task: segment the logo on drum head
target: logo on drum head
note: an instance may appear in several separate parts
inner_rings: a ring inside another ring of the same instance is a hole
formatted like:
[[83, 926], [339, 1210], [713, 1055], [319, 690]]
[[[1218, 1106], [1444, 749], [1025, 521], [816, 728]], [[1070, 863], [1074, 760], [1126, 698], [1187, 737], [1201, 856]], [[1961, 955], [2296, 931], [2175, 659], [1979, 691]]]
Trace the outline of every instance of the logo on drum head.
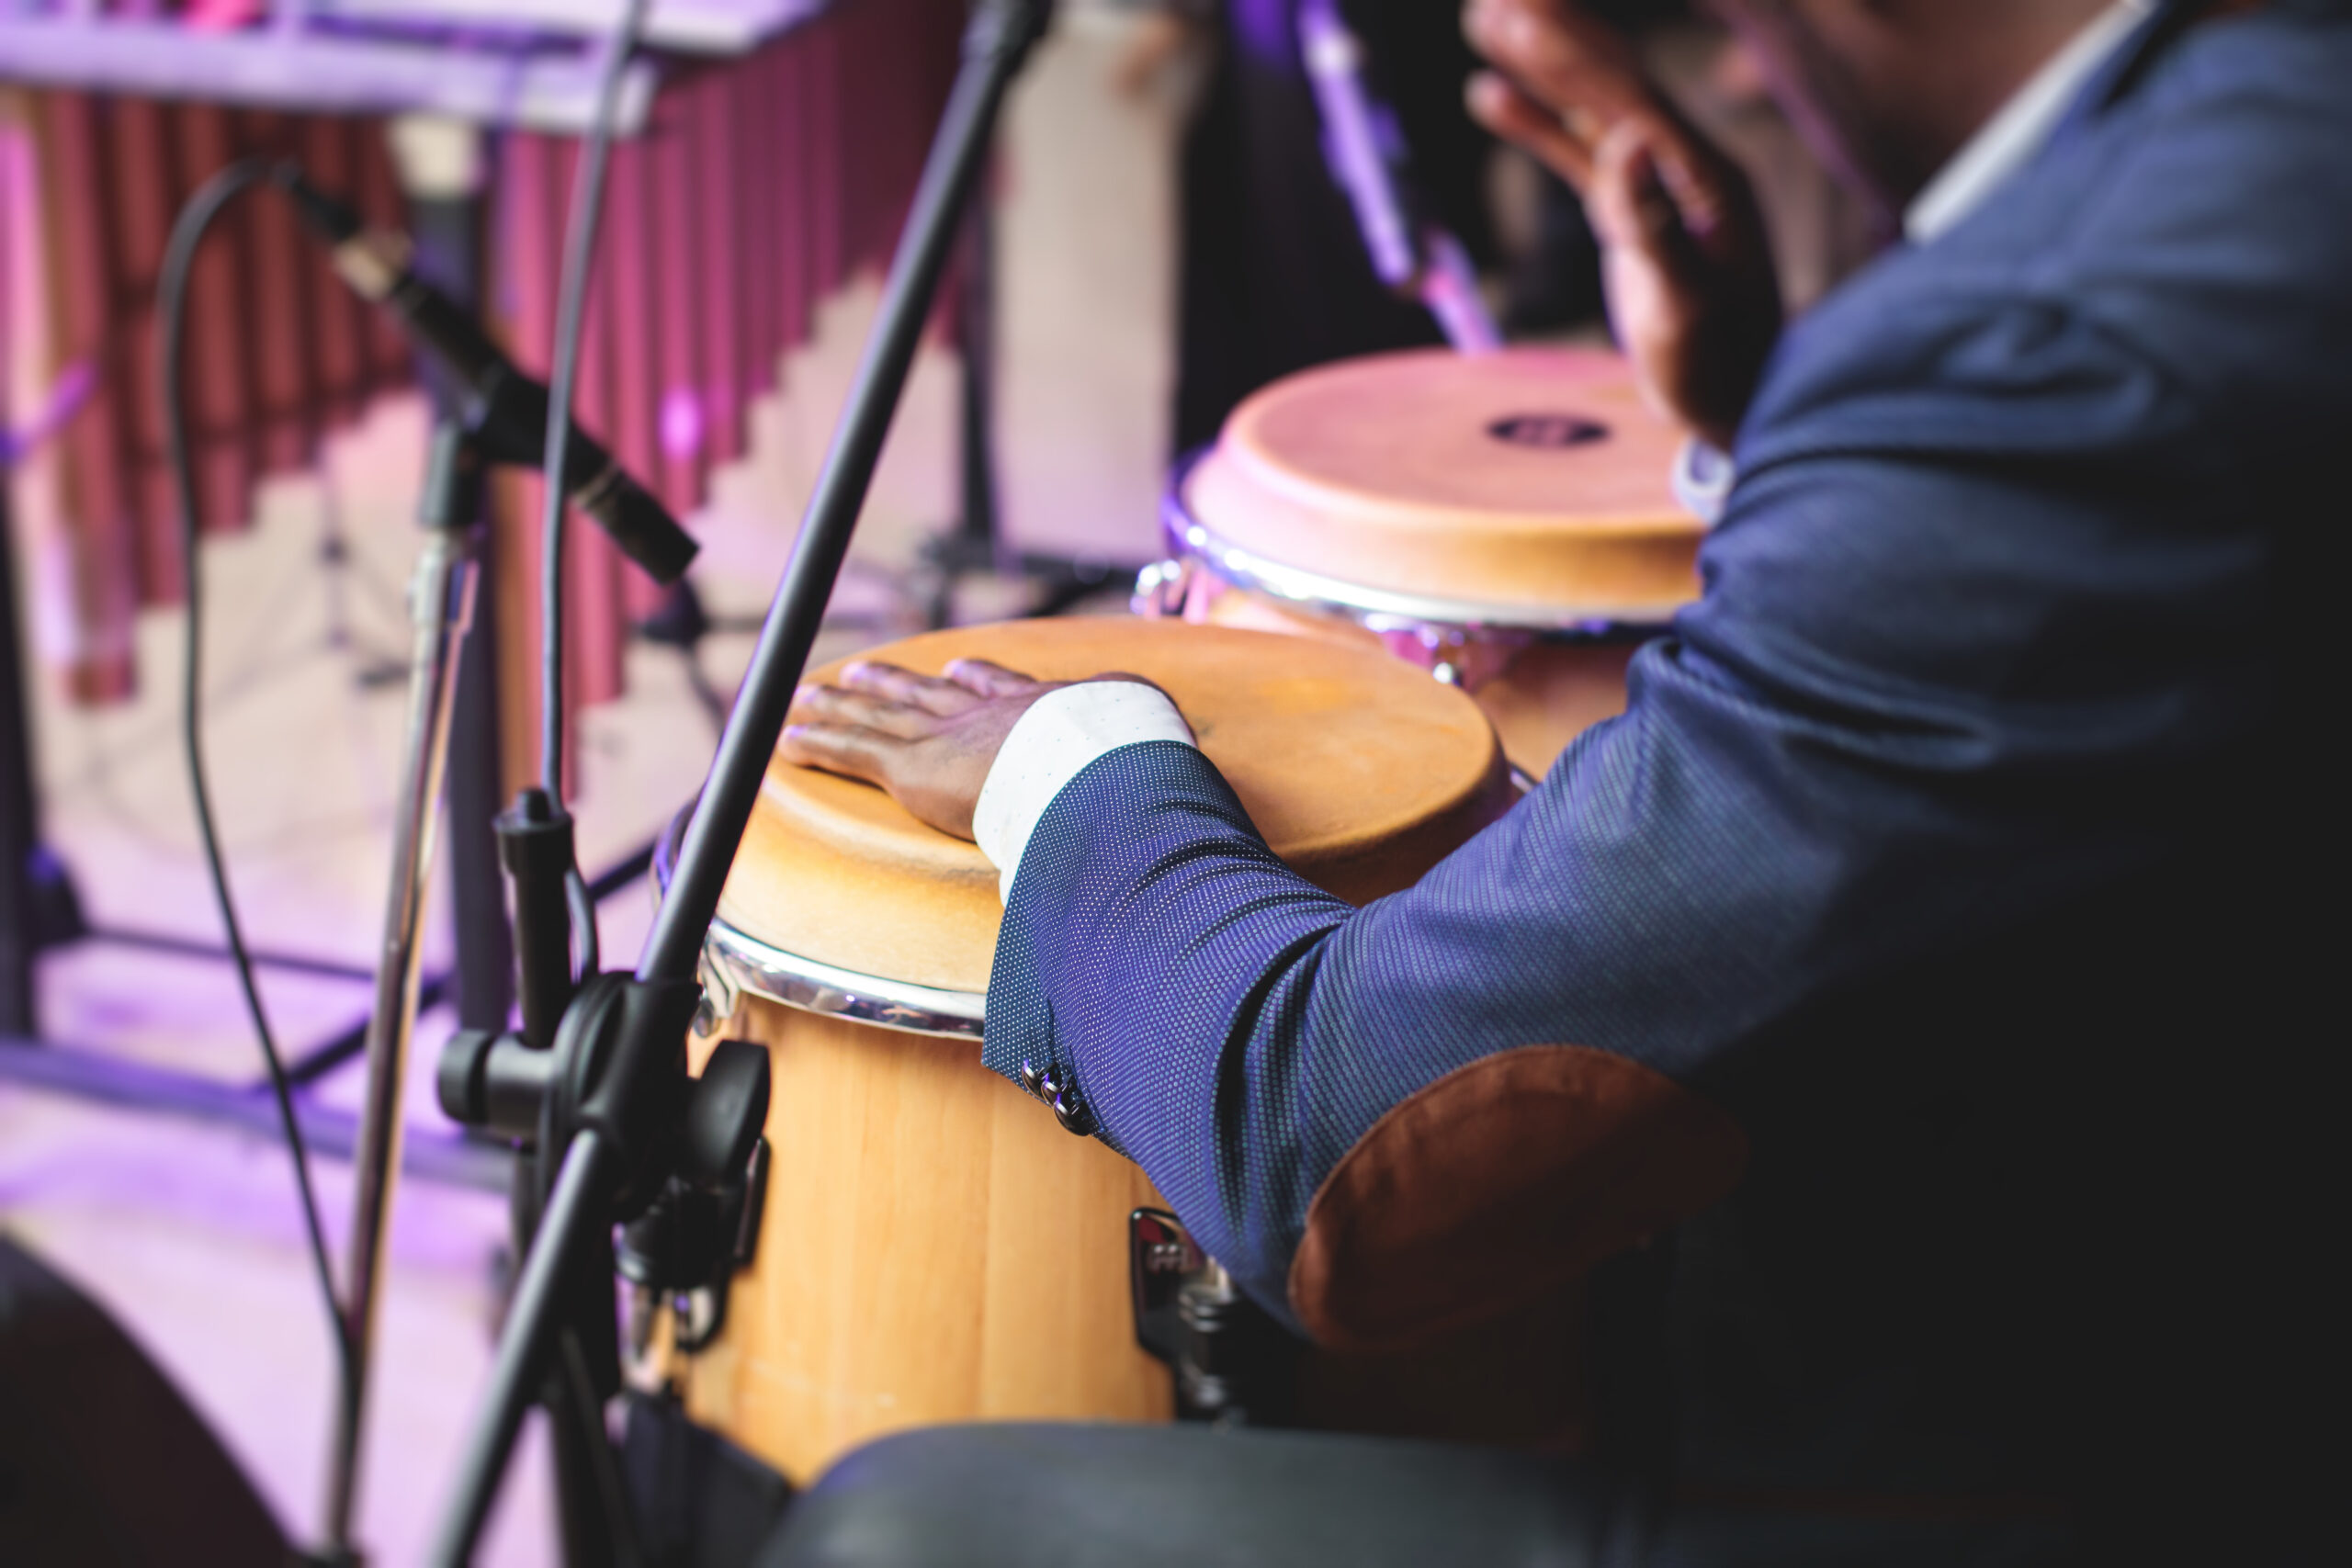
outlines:
[[1607, 425], [1581, 416], [1563, 413], [1529, 413], [1506, 416], [1487, 426], [1488, 435], [1506, 443], [1542, 449], [1559, 450], [1606, 440], [1611, 433]]

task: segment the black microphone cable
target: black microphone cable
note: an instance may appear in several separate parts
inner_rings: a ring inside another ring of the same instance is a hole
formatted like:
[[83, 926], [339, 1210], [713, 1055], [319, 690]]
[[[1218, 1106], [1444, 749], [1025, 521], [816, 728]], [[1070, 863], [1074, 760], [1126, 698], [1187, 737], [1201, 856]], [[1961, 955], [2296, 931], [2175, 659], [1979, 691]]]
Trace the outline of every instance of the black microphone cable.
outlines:
[[[608, 44], [591, 123], [581, 151], [564, 238], [549, 380], [541, 540], [540, 786], [559, 807], [564, 797], [564, 545], [568, 500], [563, 483], [572, 425], [571, 414], [585, 306], [605, 195], [613, 133], [628, 62], [639, 46], [650, 0], [629, 0]], [[595, 907], [576, 863], [567, 874], [566, 889], [578, 942], [582, 976], [595, 974], [601, 963]]]
[[[550, 366], [542, 516], [540, 776], [546, 797], [561, 810], [565, 729], [563, 667], [564, 538], [569, 502], [564, 483], [573, 422], [571, 413], [586, 299], [605, 194], [611, 143], [628, 65], [639, 47], [650, 0], [629, 0], [608, 40], [592, 118], [582, 145], [566, 223]], [[563, 1383], [617, 1563], [633, 1568], [644, 1561], [643, 1548], [605, 1428], [601, 1403], [581, 1339], [570, 1325], [559, 1331], [554, 1371]], [[595, 905], [575, 861], [566, 873], [566, 896], [576, 937], [578, 974], [583, 981], [602, 966]]]
[[194, 258], [211, 225], [236, 197], [270, 178], [270, 162], [249, 158], [232, 164], [207, 181], [189, 199], [174, 225], [163, 257], [158, 287], [163, 410], [166, 454], [180, 525], [186, 607], [181, 715], [184, 750], [202, 851], [238, 982], [265, 1062], [290, 1158], [342, 1386], [348, 1392], [355, 1375], [354, 1351], [343, 1315], [310, 1171], [308, 1153], [293, 1106], [291, 1088], [268, 1021], [231, 890], [214, 818], [200, 735], [201, 589], [197, 490], [187, 431], [182, 382], [186, 297]]
[[[267, 159], [246, 158], [221, 169], [193, 194], [175, 220], [164, 251], [157, 284], [165, 454], [178, 514], [187, 610], [180, 713], [184, 755], [205, 863], [243, 1001], [265, 1062], [294, 1174], [305, 1229], [342, 1387], [349, 1393], [356, 1374], [355, 1353], [341, 1306], [290, 1084], [272, 1031], [228, 879], [201, 740], [202, 592], [197, 489], [182, 389], [187, 286], [200, 244], [223, 211], [251, 187], [284, 179], [288, 166]], [[584, 144], [565, 238], [548, 419], [542, 544], [541, 775], [549, 797], [560, 802], [564, 732], [562, 560], [568, 496], [563, 481], [589, 273], [626, 72], [641, 35], [649, 0], [631, 0], [608, 46], [591, 126]], [[595, 972], [600, 961], [593, 900], [576, 866], [566, 880], [583, 976]], [[585, 1412], [596, 1407], [573, 1347], [565, 1370]], [[634, 1546], [629, 1520], [612, 1520], [623, 1546]]]

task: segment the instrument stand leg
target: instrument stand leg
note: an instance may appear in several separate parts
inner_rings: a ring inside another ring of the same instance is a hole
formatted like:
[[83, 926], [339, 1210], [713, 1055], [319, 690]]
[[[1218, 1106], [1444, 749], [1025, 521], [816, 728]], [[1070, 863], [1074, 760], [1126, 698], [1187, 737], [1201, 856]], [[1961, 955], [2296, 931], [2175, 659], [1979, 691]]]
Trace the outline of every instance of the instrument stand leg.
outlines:
[[0, 464], [0, 1036], [28, 1043], [40, 1038], [36, 958], [46, 948], [74, 942], [90, 933], [67, 867], [41, 842], [37, 761], [30, 722], [29, 671], [25, 657], [4, 462]]
[[[358, 1560], [352, 1534], [368, 1376], [402, 1125], [401, 1105], [417, 1005], [421, 930], [433, 855], [433, 831], [441, 801], [478, 583], [483, 460], [474, 440], [458, 421], [436, 425], [422, 512], [428, 532], [410, 594], [414, 628], [406, 749], [394, 829], [394, 865], [367, 1046], [368, 1079], [357, 1152], [351, 1257], [344, 1312], [354, 1371], [341, 1397], [327, 1513], [328, 1553], [339, 1563]], [[635, 1568], [634, 1532], [602, 1413], [620, 1382], [610, 1231], [579, 1243], [573, 1267], [555, 1292], [553, 1340], [559, 1350], [542, 1380], [540, 1398], [554, 1422], [560, 1520], [569, 1568]], [[570, 819], [538, 790], [528, 789], [512, 814], [483, 823], [494, 856], [514, 870], [525, 968], [526, 1047], [544, 1064], [571, 987], [566, 883], [574, 864]], [[512, 1191], [516, 1256], [529, 1254], [544, 1190], [536, 1157], [515, 1162]], [[501, 930], [504, 929], [503, 883], [498, 886]], [[451, 787], [451, 815], [461, 809]]]
[[29, 1040], [38, 1031], [35, 960], [39, 941], [32, 882], [38, 829], [37, 780], [31, 744], [14, 564], [14, 539], [8, 515], [6, 466], [0, 466], [0, 1034]]
[[997, 360], [994, 214], [985, 188], [974, 195], [963, 236], [956, 311], [959, 375], [960, 515], [955, 526], [932, 536], [922, 547], [920, 595], [927, 626], [937, 630], [956, 623], [956, 592], [966, 577], [989, 574], [1024, 579], [1035, 593], [1023, 615], [1054, 615], [1112, 584], [1134, 581], [1138, 565], [1115, 565], [1108, 559], [1018, 551], [1003, 537], [996, 462], [994, 381]]

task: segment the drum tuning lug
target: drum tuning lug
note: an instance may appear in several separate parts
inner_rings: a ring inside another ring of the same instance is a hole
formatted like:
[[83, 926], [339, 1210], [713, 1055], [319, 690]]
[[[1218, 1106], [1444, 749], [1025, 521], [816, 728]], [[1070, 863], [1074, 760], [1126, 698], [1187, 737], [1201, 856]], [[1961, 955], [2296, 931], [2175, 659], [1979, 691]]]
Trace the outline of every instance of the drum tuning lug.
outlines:
[[1129, 1215], [1129, 1275], [1136, 1337], [1139, 1348], [1168, 1365], [1174, 1375], [1177, 1419], [1222, 1426], [1279, 1424], [1291, 1406], [1297, 1351], [1286, 1332], [1234, 1285], [1227, 1269], [1204, 1254], [1172, 1213], [1140, 1207]]
[[675, 1295], [671, 1303], [675, 1348], [684, 1354], [694, 1355], [710, 1347], [724, 1327], [727, 1296], [724, 1288], [702, 1287]]
[[671, 1351], [691, 1357], [710, 1346], [725, 1325], [729, 1282], [755, 1259], [770, 1164], [769, 1145], [763, 1136], [752, 1145], [740, 1178], [716, 1192], [682, 1177], [673, 1179], [660, 1200], [645, 1213], [623, 1228], [616, 1260], [618, 1272], [630, 1285], [629, 1322], [635, 1358], [650, 1372], [658, 1371], [649, 1351], [654, 1306], [666, 1302], [672, 1314]]
[[1165, 559], [1146, 565], [1139, 570], [1131, 600], [1131, 613], [1148, 617], [1182, 617], [1191, 576], [1188, 563], [1175, 559]]
[[741, 991], [725, 957], [706, 942], [696, 968], [701, 989], [693, 1026], [695, 1032], [707, 1037], [722, 1031], [734, 1016]]
[[642, 1393], [659, 1395], [673, 1388], [669, 1347], [656, 1344], [655, 1331], [662, 1303], [658, 1292], [632, 1281], [625, 1293], [623, 1312], [624, 1334], [620, 1350], [624, 1384]]

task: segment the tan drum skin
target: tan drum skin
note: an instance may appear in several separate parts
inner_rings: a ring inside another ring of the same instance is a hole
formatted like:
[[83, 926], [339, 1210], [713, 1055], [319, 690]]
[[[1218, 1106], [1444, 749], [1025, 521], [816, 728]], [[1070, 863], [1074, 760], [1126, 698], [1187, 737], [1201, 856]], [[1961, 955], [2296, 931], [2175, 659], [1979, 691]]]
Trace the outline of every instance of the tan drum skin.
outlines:
[[[725, 1333], [687, 1367], [687, 1405], [694, 1416], [803, 1483], [855, 1443], [891, 1430], [936, 1422], [1014, 1418], [1168, 1419], [1169, 1374], [1135, 1346], [1127, 1282], [1126, 1215], [1159, 1200], [1140, 1170], [1097, 1141], [1065, 1134], [1048, 1111], [981, 1066], [978, 1041], [911, 1033], [745, 996], [718, 1032], [767, 1044], [774, 1068], [769, 1189], [755, 1264], [734, 1283]], [[1400, 663], [1328, 643], [1170, 623], [1116, 619], [1021, 623], [931, 634], [866, 654], [932, 673], [955, 658], [981, 657], [1048, 679], [1125, 670], [1167, 688], [1276, 852], [1317, 882], [1358, 901], [1405, 886], [1508, 806], [1510, 794], [1491, 729], [1471, 702]], [[918, 824], [877, 789], [773, 762], [721, 902], [721, 922], [762, 942], [846, 969], [949, 991], [984, 989], [1000, 916], [995, 873], [974, 847]]]
[[[1467, 665], [1461, 681], [1494, 725], [1509, 760], [1532, 777], [1541, 778], [1570, 740], [1592, 725], [1623, 712], [1626, 701], [1625, 672], [1635, 648], [1628, 644], [1533, 640], [1521, 643], [1466, 640], [1462, 647], [1439, 650]], [[1415, 663], [1428, 663], [1430, 652], [1413, 632], [1379, 634], [1352, 620], [1309, 613], [1260, 593], [1227, 589], [1195, 593], [1187, 604], [1186, 618], [1203, 624], [1311, 637], [1391, 653]]]
[[1683, 432], [1648, 410], [1623, 357], [1591, 350], [1521, 348], [1472, 357], [1435, 349], [1370, 356], [1304, 371], [1264, 389], [1235, 409], [1216, 447], [1181, 476], [1181, 510], [1227, 547], [1337, 582], [1345, 597], [1386, 594], [1482, 607], [1476, 616], [1383, 615], [1376, 632], [1345, 606], [1309, 606], [1221, 580], [1214, 565], [1190, 577], [1180, 611], [1187, 619], [1378, 646], [1429, 667], [1442, 664], [1487, 707], [1515, 765], [1539, 777], [1575, 734], [1622, 709], [1630, 644], [1543, 635], [1566, 621], [1661, 626], [1698, 589], [1694, 558], [1703, 527], [1674, 497], [1670, 476]]

